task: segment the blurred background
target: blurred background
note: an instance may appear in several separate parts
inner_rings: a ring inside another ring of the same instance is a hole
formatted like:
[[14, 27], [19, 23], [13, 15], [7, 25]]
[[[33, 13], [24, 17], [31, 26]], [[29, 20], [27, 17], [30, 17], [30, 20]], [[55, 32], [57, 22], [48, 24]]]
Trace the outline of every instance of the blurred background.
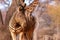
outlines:
[[[8, 28], [8, 20], [9, 20], [9, 16], [12, 15], [12, 10], [14, 10], [16, 1], [15, 0], [0, 0], [0, 10], [1, 10], [1, 13], [0, 13], [0, 40], [13, 40], [11, 39], [11, 36]], [[43, 6], [46, 7], [45, 10], [44, 10], [44, 8], [42, 8], [42, 12], [43, 10], [45, 11], [46, 10], [47, 10], [47, 13], [46, 14], [48, 14], [51, 17], [51, 21], [53, 22], [51, 24], [50, 26], [52, 26], [53, 29], [56, 30], [58, 33], [57, 34], [54, 34], [54, 36], [57, 36], [57, 38], [59, 38], [59, 35], [60, 35], [59, 33], [60, 33], [60, 0], [39, 0], [40, 3], [41, 5], [46, 5], [47, 4], [47, 6]], [[27, 6], [32, 3], [34, 0], [25, 0], [25, 2]], [[11, 10], [9, 11], [9, 14], [7, 14], [8, 10], [11, 8]], [[48, 37], [47, 35], [46, 37]], [[47, 15], [45, 16], [46, 17]], [[40, 17], [40, 16], [39, 16]], [[50, 20], [50, 19], [49, 19]], [[37, 20], [38, 21], [38, 20]], [[42, 30], [41, 31], [42, 31]], [[40, 32], [41, 33], [41, 32]], [[44, 33], [44, 32], [43, 32]], [[58, 34], [58, 35], [57, 34]], [[51, 39], [52, 40], [52, 39]], [[57, 39], [58, 40], [58, 39]], [[59, 40], [60, 40], [60, 39]]]

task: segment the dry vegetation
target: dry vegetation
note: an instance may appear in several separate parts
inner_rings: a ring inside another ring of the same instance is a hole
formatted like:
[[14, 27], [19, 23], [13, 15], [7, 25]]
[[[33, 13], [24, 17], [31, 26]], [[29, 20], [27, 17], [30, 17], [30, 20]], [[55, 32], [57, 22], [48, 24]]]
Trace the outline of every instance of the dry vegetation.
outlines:
[[[33, 40], [60, 40], [60, 5], [58, 1], [57, 2], [56, 6], [49, 5], [47, 6], [47, 13], [45, 13], [40, 17], [40, 14], [37, 12], [37, 14], [35, 16], [36, 17], [36, 20], [37, 22], [36, 22], [36, 27], [33, 34]], [[8, 29], [5, 28], [9, 28], [8, 27], [4, 25], [2, 26], [1, 21], [0, 21], [0, 40], [10, 40], [11, 38], [10, 38], [10, 33], [9, 32]], [[9, 13], [12, 13], [12, 8], [14, 12], [14, 7], [15, 5], [14, 6], [12, 5], [11, 9], [9, 9], [9, 12], [8, 11], [7, 18], [6, 19], [7, 21], [6, 21], [6, 24], [8, 24], [8, 22], [10, 18], [8, 17], [11, 16], [12, 14]], [[39, 11], [39, 12], [41, 12]], [[4, 26], [4, 27], [3, 27]]]
[[[42, 15], [42, 19], [46, 20], [46, 16], [48, 16], [49, 15], [50, 18], [51, 18], [51, 21], [50, 22], [51, 22], [49, 26], [48, 24], [46, 25], [46, 24], [44, 25], [44, 23], [39, 23], [40, 25], [39, 27], [36, 27], [35, 31], [34, 31], [34, 40], [60, 40], [60, 37], [59, 36], [60, 36], [60, 3], [57, 1], [57, 3], [55, 4], [55, 6], [47, 4], [47, 12], [45, 14], [47, 13], [48, 15], [45, 16], [44, 19]], [[41, 18], [38, 19], [36, 20], [39, 20], [40, 19], [41, 20]], [[47, 18], [49, 20], [49, 18]], [[39, 22], [39, 21], [38, 21]], [[46, 22], [47, 23], [47, 22]], [[49, 23], [49, 22], [48, 23]], [[43, 25], [42, 24], [43, 24]], [[41, 25], [42, 25], [42, 26]], [[48, 26], [47, 25], [48, 25]], [[41, 28], [42, 27], [42, 28]], [[37, 31], [37, 32], [36, 32]]]

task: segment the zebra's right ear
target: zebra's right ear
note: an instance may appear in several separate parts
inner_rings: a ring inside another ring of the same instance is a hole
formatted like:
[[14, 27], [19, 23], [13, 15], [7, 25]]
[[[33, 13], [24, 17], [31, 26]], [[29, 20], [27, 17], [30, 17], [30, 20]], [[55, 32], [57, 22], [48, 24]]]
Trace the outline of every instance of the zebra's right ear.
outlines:
[[26, 7], [26, 3], [25, 2], [24, 7]]
[[34, 0], [30, 5], [25, 7], [26, 11], [30, 13], [27, 14], [32, 15], [32, 13], [35, 9], [38, 4], [39, 4], [39, 0]]

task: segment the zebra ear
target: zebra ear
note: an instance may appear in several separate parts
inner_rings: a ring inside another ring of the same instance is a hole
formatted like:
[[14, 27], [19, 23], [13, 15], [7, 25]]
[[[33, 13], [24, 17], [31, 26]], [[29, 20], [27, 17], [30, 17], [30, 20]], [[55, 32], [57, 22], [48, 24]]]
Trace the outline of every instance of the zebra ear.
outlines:
[[39, 0], [34, 0], [30, 5], [25, 7], [26, 11], [30, 13], [27, 14], [30, 14], [30, 16], [38, 4], [39, 2]]
[[26, 4], [24, 4], [24, 7], [26, 7]]

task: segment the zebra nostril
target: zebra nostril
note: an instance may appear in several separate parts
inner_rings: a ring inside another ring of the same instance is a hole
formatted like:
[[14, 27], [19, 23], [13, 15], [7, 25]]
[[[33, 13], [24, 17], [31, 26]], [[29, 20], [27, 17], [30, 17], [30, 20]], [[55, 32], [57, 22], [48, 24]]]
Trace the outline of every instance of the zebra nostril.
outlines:
[[22, 25], [18, 23], [17, 22], [15, 27], [18, 28]]

